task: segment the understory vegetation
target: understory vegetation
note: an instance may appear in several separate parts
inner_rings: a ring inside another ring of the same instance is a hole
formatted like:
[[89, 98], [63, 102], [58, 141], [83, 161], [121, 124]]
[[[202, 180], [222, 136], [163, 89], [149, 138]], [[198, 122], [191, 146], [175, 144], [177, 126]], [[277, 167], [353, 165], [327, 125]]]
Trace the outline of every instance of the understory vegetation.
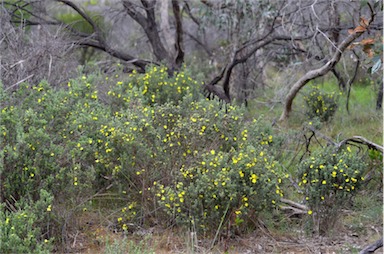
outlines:
[[[211, 239], [206, 248], [211, 248], [220, 240], [258, 230], [266, 224], [272, 231], [284, 226], [305, 229], [307, 235], [330, 235], [348, 220], [363, 220], [362, 213], [369, 213], [373, 209], [381, 211], [370, 215], [370, 222], [379, 221], [382, 208], [375, 207], [382, 189], [382, 153], [361, 144], [340, 141], [351, 137], [348, 128], [354, 128], [353, 135], [361, 135], [377, 143], [382, 143], [381, 113], [351, 97], [351, 105], [372, 111], [366, 113], [370, 118], [360, 120], [352, 113], [348, 115], [340, 101], [344, 99], [337, 89], [328, 93], [322, 84], [302, 94], [303, 112], [295, 112], [290, 130], [284, 126], [273, 126], [272, 117], [260, 114], [267, 109], [250, 102], [248, 109], [244, 105], [226, 104], [216, 99], [208, 100], [201, 92], [201, 81], [186, 68], [169, 77], [166, 67], [152, 66], [144, 74], [116, 72], [110, 76], [96, 72], [86, 74], [80, 71], [78, 77], [55, 89], [43, 80], [38, 84], [23, 83], [14, 93], [0, 87], [1, 105], [0, 127], [1, 133], [1, 178], [0, 253], [49, 253], [53, 251], [69, 251], [76, 242], [76, 232], [89, 235], [108, 253], [123, 253], [128, 250], [139, 253], [149, 252], [156, 244], [147, 245], [148, 238], [142, 238], [140, 244], [98, 237], [99, 230], [107, 227], [111, 235], [129, 235], [155, 228], [182, 230], [191, 233], [189, 246], [192, 251], [200, 238]], [[284, 199], [290, 199], [305, 207], [293, 216], [286, 213]], [[96, 215], [105, 219], [82, 226], [82, 220]], [[340, 146], [325, 141], [318, 132], [322, 132]], [[354, 211], [355, 216], [345, 215], [345, 210]], [[377, 132], [365, 131], [368, 125]], [[371, 202], [362, 200], [362, 196], [369, 197]], [[359, 223], [347, 222], [352, 228]], [[343, 126], [353, 120], [354, 126]]]

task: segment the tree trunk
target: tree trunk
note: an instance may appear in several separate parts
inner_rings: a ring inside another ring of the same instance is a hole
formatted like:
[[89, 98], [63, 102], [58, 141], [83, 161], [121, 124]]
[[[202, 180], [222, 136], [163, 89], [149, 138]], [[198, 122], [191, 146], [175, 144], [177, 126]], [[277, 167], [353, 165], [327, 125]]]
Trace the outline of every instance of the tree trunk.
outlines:
[[170, 56], [168, 52], [164, 46], [162, 41], [161, 41], [158, 29], [158, 24], [156, 23], [155, 12], [155, 1], [151, 1], [143, 0], [141, 1], [143, 6], [145, 10], [146, 16], [140, 13], [136, 8], [136, 4], [134, 4], [130, 1], [124, 0], [123, 3], [124, 8], [128, 15], [138, 23], [143, 29], [149, 41], [157, 61], [162, 62], [160, 61], [164, 61], [170, 62]]
[[382, 109], [383, 95], [383, 83], [381, 80], [381, 82], [378, 93], [376, 104], [376, 110], [378, 110]]

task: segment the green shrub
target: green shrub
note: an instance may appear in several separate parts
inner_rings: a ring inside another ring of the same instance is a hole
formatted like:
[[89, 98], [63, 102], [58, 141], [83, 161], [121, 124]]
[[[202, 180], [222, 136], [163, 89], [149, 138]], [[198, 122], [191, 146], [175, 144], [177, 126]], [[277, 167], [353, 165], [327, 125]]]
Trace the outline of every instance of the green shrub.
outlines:
[[111, 102], [119, 107], [123, 105], [130, 105], [135, 104], [139, 101], [144, 104], [150, 106], [167, 103], [178, 104], [186, 94], [194, 94], [195, 99], [199, 96], [198, 93], [197, 81], [190, 76], [187, 70], [183, 70], [171, 76], [168, 75], [166, 66], [152, 66], [147, 69], [145, 74], [141, 74], [134, 71], [130, 75], [128, 80], [124, 82], [119, 80], [116, 84], [108, 93], [112, 98]]
[[[43, 82], [34, 88], [25, 87], [26, 94], [15, 94], [8, 99], [10, 105], [2, 109], [0, 122], [3, 131], [1, 143], [4, 153], [4, 160], [2, 172], [4, 181], [3, 192], [6, 199], [12, 196], [17, 200], [27, 194], [38, 195], [38, 190], [42, 188], [52, 191], [55, 197], [60, 197], [77, 193], [81, 190], [86, 194], [94, 178], [94, 155], [100, 135], [98, 131], [100, 123], [106, 120], [107, 112], [97, 100], [97, 94], [85, 80], [81, 81], [74, 81], [75, 85], [70, 85], [69, 89], [56, 91]], [[12, 105], [13, 101], [19, 101], [23, 102]]]
[[[0, 252], [5, 254], [8, 253], [51, 253], [53, 240], [48, 224], [53, 222], [50, 214], [52, 207], [52, 201], [53, 197], [47, 192], [44, 190], [40, 190], [40, 199], [33, 204], [29, 204], [28, 200], [21, 200], [11, 207], [6, 208], [4, 204], [0, 205]], [[13, 209], [12, 213], [9, 209]]]
[[314, 153], [308, 158], [302, 161], [299, 167], [299, 175], [301, 179], [299, 184], [303, 189], [306, 196], [306, 200], [310, 209], [309, 214], [312, 214], [315, 222], [314, 227], [315, 231], [321, 234], [326, 234], [328, 230], [332, 229], [340, 214], [340, 210], [348, 204], [355, 195], [356, 191], [360, 189], [364, 179], [362, 175], [365, 164], [361, 158], [352, 152], [351, 148], [348, 146], [337, 152], [328, 148], [322, 149]]
[[324, 122], [330, 121], [334, 115], [336, 111], [338, 106], [337, 102], [339, 97], [333, 92], [331, 93], [327, 93], [323, 91], [317, 86], [312, 86], [308, 95], [304, 96], [304, 98], [307, 108], [306, 114], [310, 119], [317, 118]]
[[[71, 209], [83, 201], [85, 197], [89, 196], [102, 187], [96, 185], [95, 179], [102, 177], [96, 174], [97, 168], [95, 161], [95, 154], [98, 148], [98, 141], [102, 136], [99, 132], [99, 126], [108, 120], [109, 109], [99, 102], [97, 98], [97, 92], [88, 81], [86, 77], [69, 82], [67, 89], [54, 90], [45, 81], [33, 87], [25, 85], [14, 93], [8, 94], [2, 93], [3, 102], [0, 119], [1, 138], [0, 142], [2, 161], [0, 171], [2, 181], [1, 190], [1, 201], [13, 205], [22, 200], [28, 205], [33, 206], [40, 198], [40, 189], [44, 189], [53, 195], [52, 207], [59, 206]], [[56, 221], [61, 222], [61, 211], [52, 209], [52, 213]], [[52, 230], [53, 234], [58, 233], [61, 226], [51, 222], [50, 227], [58, 227]], [[48, 228], [47, 222], [42, 221], [41, 228]], [[62, 240], [61, 236], [55, 239]]]
[[[270, 145], [273, 141], [272, 135], [262, 132], [263, 126], [255, 121], [245, 121], [241, 107], [230, 106], [227, 112], [215, 110], [216, 105], [215, 101], [203, 101], [193, 102], [191, 109], [187, 111], [191, 116], [184, 118], [180, 118], [170, 131], [173, 135], [166, 142], [172, 144], [183, 143], [182, 147], [175, 145], [180, 157], [177, 170], [169, 180], [160, 179], [154, 183], [155, 194], [159, 203], [168, 214], [178, 222], [185, 225], [193, 225], [200, 232], [212, 232], [220, 227], [222, 223], [237, 218], [232, 223], [237, 223], [258, 215], [263, 211], [270, 211], [282, 195], [281, 184], [284, 177], [272, 156], [273, 152]], [[180, 140], [178, 136], [187, 138]]]
[[[0, 117], [1, 143], [1, 155], [4, 162], [1, 166], [2, 188], [2, 201], [14, 204], [27, 197], [26, 203], [32, 205], [40, 199], [39, 189], [45, 189], [53, 194], [52, 207], [70, 210], [72, 217], [94, 193], [108, 190], [126, 201], [118, 205], [121, 213], [113, 213], [121, 229], [125, 231], [131, 222], [147, 223], [149, 217], [158, 216], [157, 220], [169, 219], [176, 215], [181, 223], [191, 222], [189, 215], [196, 213], [194, 221], [211, 231], [218, 225], [210, 220], [223, 218], [228, 219], [231, 214], [247, 217], [253, 211], [258, 212], [272, 207], [282, 193], [280, 186], [282, 177], [273, 158], [274, 151], [273, 140], [270, 130], [261, 124], [244, 118], [245, 107], [228, 106], [224, 109], [219, 101], [206, 99], [198, 91], [197, 82], [190, 77], [186, 69], [169, 78], [164, 67], [151, 67], [146, 74], [132, 73], [118, 80], [119, 74], [110, 79], [99, 75], [82, 76], [70, 81], [64, 88], [52, 89], [45, 81], [31, 87], [24, 85], [14, 93], [5, 93], [2, 89], [0, 94], [4, 102]], [[186, 206], [181, 207], [182, 211], [172, 214], [161, 198], [169, 199], [172, 192], [177, 196], [183, 191], [188, 193]], [[208, 195], [201, 201], [196, 185], [205, 186]], [[61, 224], [64, 212], [52, 209], [52, 215]], [[158, 196], [162, 184], [169, 195]], [[167, 213], [159, 213], [157, 200]], [[187, 171], [194, 175], [193, 181], [184, 175]], [[183, 189], [175, 188], [179, 182], [183, 183]], [[213, 206], [201, 208], [202, 202]], [[104, 82], [109, 90], [99, 86]], [[66, 238], [62, 235], [57, 235], [58, 240]], [[56, 233], [64, 225], [57, 225]], [[47, 226], [42, 221], [41, 228]], [[219, 199], [213, 199], [214, 193]]]

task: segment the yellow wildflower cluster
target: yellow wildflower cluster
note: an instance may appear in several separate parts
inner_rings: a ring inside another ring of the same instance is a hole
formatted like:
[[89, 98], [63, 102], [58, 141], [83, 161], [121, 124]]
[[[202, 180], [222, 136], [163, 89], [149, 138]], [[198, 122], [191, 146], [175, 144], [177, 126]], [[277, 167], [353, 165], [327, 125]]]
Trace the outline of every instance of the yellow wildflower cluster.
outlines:
[[336, 112], [337, 108], [337, 103], [338, 97], [334, 92], [330, 93], [322, 92], [318, 86], [312, 86], [311, 90], [307, 96], [304, 96], [304, 100], [306, 105], [307, 110], [306, 112], [309, 118], [314, 118], [316, 117], [325, 122], [330, 120]]
[[[221, 151], [213, 150], [208, 151], [199, 155], [201, 160], [193, 166], [188, 167], [183, 164], [180, 169], [179, 181], [174, 184], [167, 187], [157, 184], [156, 195], [159, 199], [159, 203], [165, 208], [168, 213], [175, 215], [183, 221], [190, 222], [189, 214], [196, 214], [195, 220], [197, 221], [201, 228], [209, 228], [223, 216], [229, 203], [228, 209], [238, 215], [245, 214], [252, 209], [259, 211], [262, 207], [275, 205], [277, 199], [284, 195], [280, 187], [284, 177], [277, 173], [275, 169], [276, 163], [267, 156], [265, 151], [261, 151], [252, 147], [250, 147], [242, 151], [236, 152], [232, 155]], [[239, 132], [242, 135], [247, 132]]]
[[349, 146], [335, 153], [329, 149], [325, 149], [314, 154], [305, 160], [300, 165], [300, 170], [301, 180], [298, 185], [305, 189], [306, 199], [312, 209], [313, 210], [320, 209], [330, 203], [341, 206], [346, 201], [353, 196], [355, 191], [360, 187], [364, 179], [362, 175], [364, 164], [361, 160], [357, 159]]

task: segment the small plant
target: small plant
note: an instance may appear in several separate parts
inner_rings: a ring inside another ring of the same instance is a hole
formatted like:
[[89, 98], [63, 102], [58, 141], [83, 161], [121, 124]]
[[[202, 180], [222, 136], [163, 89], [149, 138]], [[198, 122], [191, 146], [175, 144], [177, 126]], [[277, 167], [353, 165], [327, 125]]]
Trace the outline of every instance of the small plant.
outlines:
[[337, 152], [327, 148], [318, 151], [314, 153], [308, 158], [301, 162], [299, 169], [300, 180], [299, 185], [304, 189], [305, 197], [310, 209], [308, 214], [313, 216], [314, 225], [314, 229], [316, 233], [324, 234], [332, 229], [340, 215], [340, 210], [348, 204], [362, 185], [364, 179], [362, 175], [365, 163], [357, 155], [352, 152], [351, 147], [347, 147]]
[[305, 103], [307, 107], [307, 111], [306, 112], [307, 116], [311, 119], [317, 118], [323, 122], [327, 122], [331, 120], [334, 115], [336, 111], [338, 106], [337, 102], [339, 97], [334, 93], [336, 92], [328, 93], [320, 90], [319, 86], [312, 86], [312, 87], [308, 95], [304, 96]]

